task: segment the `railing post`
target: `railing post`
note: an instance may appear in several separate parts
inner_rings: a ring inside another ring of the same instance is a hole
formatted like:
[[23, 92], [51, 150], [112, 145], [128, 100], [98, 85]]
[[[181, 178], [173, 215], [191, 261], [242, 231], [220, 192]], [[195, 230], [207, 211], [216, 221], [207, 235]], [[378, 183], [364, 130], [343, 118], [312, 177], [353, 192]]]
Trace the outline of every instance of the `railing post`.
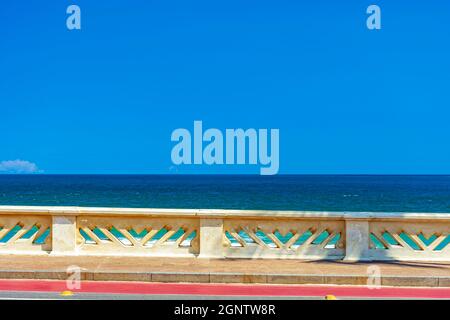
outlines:
[[346, 234], [345, 243], [345, 247], [346, 253], [344, 259], [346, 261], [370, 261], [369, 250], [369, 223], [367, 220], [353, 219], [345, 219], [345, 230]]
[[216, 219], [200, 218], [200, 251], [199, 258], [215, 258], [217, 259], [224, 258], [223, 247], [223, 219]]
[[64, 255], [69, 254], [75, 254], [76, 250], [76, 241], [77, 237], [76, 228], [76, 216], [63, 216], [54, 215], [52, 218], [52, 254], [60, 254]]

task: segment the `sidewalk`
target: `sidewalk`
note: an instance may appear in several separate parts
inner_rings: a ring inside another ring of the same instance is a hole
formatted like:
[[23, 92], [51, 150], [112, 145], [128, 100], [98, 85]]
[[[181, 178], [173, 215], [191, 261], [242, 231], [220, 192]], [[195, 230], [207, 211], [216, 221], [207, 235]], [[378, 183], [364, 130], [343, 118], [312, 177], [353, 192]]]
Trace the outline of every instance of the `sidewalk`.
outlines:
[[66, 271], [69, 266], [78, 266], [82, 269], [81, 280], [108, 281], [174, 282], [211, 283], [250, 283], [273, 284], [312, 284], [345, 285], [367, 285], [369, 274], [368, 267], [379, 266], [382, 286], [393, 286], [450, 287], [450, 263], [397, 262], [381, 263], [352, 263], [340, 261], [306, 261], [284, 260], [254, 260], [236, 259], [216, 260], [184, 258], [116, 257], [75, 256], [69, 257], [10, 255], [0, 255], [0, 279], [52, 279], [65, 280], [68, 276]]

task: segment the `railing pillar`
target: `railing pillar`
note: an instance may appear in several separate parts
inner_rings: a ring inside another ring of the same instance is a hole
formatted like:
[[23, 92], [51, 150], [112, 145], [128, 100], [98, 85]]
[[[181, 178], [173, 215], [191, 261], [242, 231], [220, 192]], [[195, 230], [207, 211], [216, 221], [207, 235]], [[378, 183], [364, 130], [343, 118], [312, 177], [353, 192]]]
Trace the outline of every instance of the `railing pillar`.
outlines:
[[217, 259], [224, 258], [223, 245], [223, 219], [214, 219], [200, 218], [200, 251], [199, 258], [213, 258]]
[[56, 215], [52, 217], [52, 254], [75, 254], [76, 248], [76, 241], [77, 237], [76, 226], [76, 216], [56, 216]]
[[346, 234], [345, 243], [346, 253], [344, 259], [346, 261], [366, 261], [370, 260], [369, 253], [369, 222], [366, 220], [357, 220], [345, 219], [345, 230]]

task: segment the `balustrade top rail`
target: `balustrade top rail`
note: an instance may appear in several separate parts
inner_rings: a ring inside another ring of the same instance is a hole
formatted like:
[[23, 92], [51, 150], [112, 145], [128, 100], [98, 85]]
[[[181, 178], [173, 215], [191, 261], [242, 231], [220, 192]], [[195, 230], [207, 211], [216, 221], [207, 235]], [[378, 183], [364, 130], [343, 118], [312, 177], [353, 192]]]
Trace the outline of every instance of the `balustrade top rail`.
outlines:
[[265, 219], [270, 218], [300, 218], [323, 219], [364, 220], [380, 219], [383, 220], [441, 220], [450, 221], [450, 213], [401, 212], [345, 212], [323, 211], [294, 211], [272, 210], [242, 210], [220, 209], [176, 209], [154, 208], [124, 208], [102, 207], [51, 206], [0, 206], [0, 214], [20, 214], [43, 215], [58, 216], [56, 215], [73, 216], [93, 215], [116, 216], [178, 217], [225, 218], [261, 218]]

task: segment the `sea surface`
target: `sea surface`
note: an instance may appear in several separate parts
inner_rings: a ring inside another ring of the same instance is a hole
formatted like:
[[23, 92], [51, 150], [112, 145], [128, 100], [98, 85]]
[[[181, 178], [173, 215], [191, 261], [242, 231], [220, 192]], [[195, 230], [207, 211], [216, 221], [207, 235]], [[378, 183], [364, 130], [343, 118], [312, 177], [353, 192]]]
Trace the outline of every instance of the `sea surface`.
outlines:
[[450, 212], [450, 175], [284, 175], [270, 176], [248, 175], [0, 175], [0, 205], [92, 206], [111, 207], [176, 208], [270, 209], [279, 210], [406, 212]]

